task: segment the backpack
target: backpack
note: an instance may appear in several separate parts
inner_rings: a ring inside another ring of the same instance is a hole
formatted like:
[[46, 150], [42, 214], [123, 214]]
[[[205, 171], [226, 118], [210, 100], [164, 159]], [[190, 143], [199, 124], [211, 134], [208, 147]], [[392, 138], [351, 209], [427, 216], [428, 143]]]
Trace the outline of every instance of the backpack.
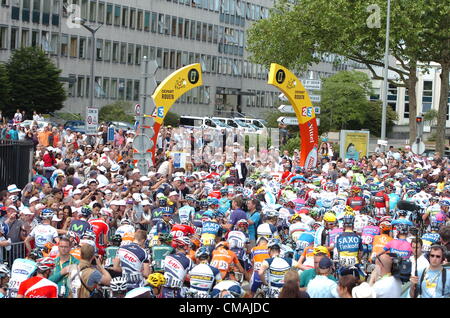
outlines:
[[91, 295], [96, 288], [89, 288], [86, 284], [89, 277], [95, 269], [89, 267], [84, 269], [80, 271], [79, 265], [76, 265], [69, 274], [69, 284], [70, 288], [69, 293], [69, 298], [91, 298]]
[[[447, 271], [445, 267], [441, 270], [442, 278], [442, 296], [445, 297], [445, 291]], [[424, 279], [427, 269], [425, 269], [422, 274], [418, 285], [418, 295], [422, 296], [422, 283]]]

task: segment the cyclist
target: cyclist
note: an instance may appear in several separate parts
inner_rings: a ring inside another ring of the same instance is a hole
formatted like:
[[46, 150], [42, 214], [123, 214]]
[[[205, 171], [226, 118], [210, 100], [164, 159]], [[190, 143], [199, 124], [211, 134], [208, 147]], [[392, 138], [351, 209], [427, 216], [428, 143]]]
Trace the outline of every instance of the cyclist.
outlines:
[[193, 263], [191, 259], [186, 256], [189, 252], [190, 242], [190, 238], [185, 237], [174, 238], [172, 246], [175, 246], [176, 253], [168, 255], [164, 260], [164, 276], [166, 280], [165, 284], [163, 286], [162, 294], [162, 298], [181, 298], [182, 296], [181, 289], [183, 285], [184, 281], [187, 277], [187, 273], [192, 269]]
[[[261, 279], [263, 284], [269, 286], [268, 295], [266, 295], [270, 298], [277, 298], [280, 291], [284, 284], [284, 276], [288, 270], [293, 266], [292, 259], [286, 258], [282, 258], [278, 255], [280, 255], [281, 247], [279, 241], [273, 238], [268, 244], [269, 254], [270, 258], [264, 260], [261, 266], [258, 271], [259, 278]], [[268, 273], [268, 280], [265, 276], [266, 270]]]
[[112, 297], [110, 298], [124, 298], [127, 292], [128, 286], [127, 279], [121, 276], [119, 276], [112, 279], [111, 278], [110, 285], [110, 289], [112, 293]]
[[334, 239], [331, 234], [335, 228], [337, 224], [337, 219], [335, 214], [331, 212], [326, 212], [323, 217], [324, 225], [320, 227], [316, 230], [315, 235], [314, 246], [327, 246], [330, 252], [334, 249]]
[[383, 220], [381, 220], [380, 225], [379, 223], [380, 233], [381, 234], [374, 236], [373, 240], [371, 258], [372, 262], [375, 263], [375, 259], [376, 255], [381, 253], [382, 251], [383, 253], [384, 248], [389, 241], [393, 240], [393, 239], [390, 235], [391, 230], [392, 232], [392, 227], [391, 222], [387, 219]]
[[36, 260], [37, 272], [36, 276], [32, 277], [21, 282], [17, 295], [17, 298], [58, 298], [58, 288], [56, 284], [47, 279], [55, 266], [55, 259], [48, 257], [47, 257]]
[[215, 285], [214, 287], [211, 294], [212, 298], [240, 298], [244, 297], [245, 293], [245, 292], [238, 282], [237, 282], [233, 280], [224, 280]]
[[[221, 237], [224, 230], [218, 222], [217, 219], [217, 214], [213, 211], [208, 210], [203, 213], [202, 232], [200, 240], [201, 240], [202, 245], [210, 246], [211, 249], [213, 249], [216, 241]], [[213, 198], [216, 200], [218, 199]]]
[[159, 197], [157, 201], [158, 205], [158, 207], [154, 208], [152, 211], [152, 225], [155, 226], [158, 222], [162, 220], [162, 215], [164, 212], [168, 212], [172, 210], [171, 209], [168, 205], [168, 198], [163, 195], [159, 195]]
[[92, 231], [95, 233], [95, 241], [96, 247], [98, 251], [98, 254], [103, 256], [105, 253], [105, 249], [107, 245], [107, 241], [109, 229], [109, 227], [106, 222], [106, 217], [107, 219], [109, 211], [105, 209], [101, 209], [99, 217], [94, 219], [90, 219], [88, 222], [91, 226]]
[[408, 225], [404, 224], [397, 224], [396, 229], [398, 234], [398, 238], [392, 240], [387, 243], [383, 249], [383, 251], [376, 256], [379, 256], [387, 252], [394, 253], [406, 260], [410, 258], [413, 252], [411, 244], [406, 240], [409, 229]]
[[361, 211], [362, 208], [365, 207], [365, 201], [363, 197], [361, 195], [362, 192], [360, 187], [356, 186], [352, 186], [350, 190], [350, 195], [347, 200], [346, 205], [350, 206], [353, 210], [357, 211]]
[[196, 252], [195, 257], [199, 260], [199, 264], [195, 266], [191, 269], [189, 273], [190, 279], [190, 287], [187, 293], [188, 298], [210, 298], [210, 294], [215, 284], [222, 280], [221, 273], [216, 267], [209, 265], [210, 253], [207, 247], [200, 247]]
[[300, 214], [294, 214], [290, 219], [289, 233], [289, 237], [295, 242], [298, 241], [299, 237], [303, 234], [302, 233], [310, 231], [310, 227], [306, 224], [302, 222], [302, 218]]
[[179, 220], [180, 218], [180, 223], [187, 222], [191, 222], [195, 213], [195, 209], [196, 199], [194, 196], [190, 195], [186, 195], [185, 200], [185, 205], [178, 210]]
[[439, 244], [441, 238], [438, 232], [439, 232], [440, 227], [440, 223], [436, 222], [437, 221], [432, 221], [430, 225], [430, 231], [424, 234], [421, 238], [422, 242], [423, 242], [422, 251], [424, 252], [428, 252], [431, 250], [431, 246], [434, 244]]
[[360, 236], [353, 231], [353, 227], [355, 218], [353, 214], [346, 214], [343, 219], [344, 232], [339, 235], [336, 239], [336, 244], [337, 258], [341, 267], [341, 271], [345, 269], [345, 268], [349, 268], [359, 264], [362, 256], [363, 250], [362, 240]]
[[31, 277], [35, 272], [37, 268], [36, 263], [37, 259], [43, 258], [42, 252], [40, 248], [34, 248], [27, 257], [15, 259], [12, 265], [11, 270], [11, 276], [9, 281], [8, 290], [8, 298], [16, 298], [19, 287], [22, 282], [27, 279]]
[[252, 295], [254, 295], [262, 283], [262, 281], [259, 276], [258, 271], [262, 264], [264, 260], [270, 258], [269, 251], [267, 246], [268, 242], [268, 238], [262, 236], [256, 241], [256, 246], [251, 249], [250, 256], [252, 264], [253, 272], [251, 276], [250, 283], [250, 287]]
[[134, 226], [132, 224], [131, 226], [131, 221], [125, 218], [124, 218], [120, 221], [119, 226], [114, 233], [120, 235], [122, 239], [122, 241], [124, 240], [124, 236], [129, 233], [134, 234], [136, 230]]
[[265, 213], [266, 217], [263, 223], [258, 226], [257, 231], [257, 236], [258, 238], [263, 236], [269, 239], [280, 239], [276, 226], [278, 222], [278, 218], [279, 214], [278, 211], [274, 210], [270, 210]]
[[171, 254], [174, 252], [174, 248], [170, 245], [172, 240], [171, 234], [166, 233], [162, 233], [158, 235], [158, 244], [152, 246], [151, 250], [152, 260], [153, 272], [158, 272], [162, 273], [164, 270], [164, 265], [165, 267], [164, 261], [166, 256]]
[[117, 252], [121, 244], [122, 238], [119, 234], [114, 234], [109, 242], [111, 245], [106, 248], [105, 253], [105, 267], [109, 267], [113, 266], [113, 259], [116, 258]]
[[45, 244], [54, 242], [58, 243], [59, 240], [57, 231], [51, 224], [51, 219], [53, 218], [54, 214], [53, 210], [46, 208], [41, 213], [42, 223], [33, 228], [31, 232], [25, 240], [25, 245], [27, 250], [31, 250], [30, 242], [33, 238], [35, 242], [35, 246], [40, 248], [44, 248]]
[[234, 277], [230, 273], [232, 270], [232, 266], [236, 267], [239, 272], [244, 274], [244, 269], [240, 263], [238, 259], [236, 254], [232, 251], [230, 249], [228, 242], [222, 241], [217, 244], [215, 249], [212, 253], [211, 265], [219, 270], [221, 275], [222, 279], [230, 279]]
[[191, 225], [190, 227], [190, 222], [186, 220], [184, 220], [180, 222], [182, 223], [180, 224], [174, 224], [171, 228], [170, 235], [171, 233], [172, 237], [178, 237], [185, 236], [189, 237], [195, 234], [195, 230]]
[[0, 298], [4, 298], [7, 296], [7, 292], [8, 284], [10, 277], [10, 272], [6, 263], [4, 264], [0, 264]]
[[156, 224], [156, 228], [155, 232], [159, 235], [159, 234], [164, 233], [168, 234], [171, 232], [172, 224], [172, 213], [167, 211], [166, 211], [162, 213], [162, 219]]
[[68, 230], [76, 233], [81, 237], [84, 233], [85, 231], [93, 229], [92, 228], [92, 227], [88, 220], [92, 213], [92, 210], [90, 206], [84, 205], [81, 209], [80, 214], [81, 212], [81, 217], [78, 219], [73, 219], [70, 224]]
[[227, 241], [229, 244], [231, 251], [235, 252], [241, 265], [245, 270], [246, 274], [251, 267], [250, 262], [248, 256], [249, 244], [248, 227], [249, 225], [247, 220], [241, 218], [236, 224], [236, 230], [230, 231], [227, 235]]
[[200, 206], [199, 210], [195, 212], [192, 218], [192, 223], [194, 227], [196, 234], [201, 235], [202, 231], [202, 224], [203, 216], [204, 212], [206, 212], [208, 205], [206, 200], [200, 200], [199, 202], [199, 206]]
[[389, 215], [389, 197], [386, 193], [384, 187], [384, 185], [379, 185], [378, 188], [379, 191], [375, 194], [372, 198], [374, 205], [374, 209], [375, 217], [378, 221], [382, 216]]

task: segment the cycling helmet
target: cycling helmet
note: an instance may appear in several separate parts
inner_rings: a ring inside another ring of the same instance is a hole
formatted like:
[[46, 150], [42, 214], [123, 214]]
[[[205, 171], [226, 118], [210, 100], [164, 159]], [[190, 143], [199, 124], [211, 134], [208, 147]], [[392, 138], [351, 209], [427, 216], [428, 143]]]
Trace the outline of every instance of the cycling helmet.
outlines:
[[314, 247], [313, 254], [315, 255], [319, 253], [323, 253], [327, 255], [329, 255], [329, 251], [328, 251], [327, 247], [323, 246], [316, 246], [318, 247]]
[[344, 215], [343, 220], [343, 225], [346, 226], [353, 226], [354, 224], [355, 219], [354, 215], [349, 214], [345, 214], [347, 215]]
[[53, 269], [55, 266], [55, 261], [53, 258], [49, 257], [45, 257], [38, 259], [36, 262], [37, 267], [40, 271], [44, 271]]
[[120, 226], [125, 225], [129, 225], [131, 224], [130, 220], [129, 220], [126, 218], [122, 219], [120, 222]]
[[300, 220], [301, 222], [301, 216], [299, 214], [295, 214], [291, 216], [290, 221], [291, 223], [295, 221], [296, 220]]
[[368, 226], [377, 226], [378, 223], [377, 220], [371, 217], [369, 217], [368, 222]]
[[327, 222], [332, 223], [337, 221], [336, 215], [331, 212], [326, 212], [323, 218], [324, 221]]
[[91, 230], [87, 230], [82, 234], [82, 238], [85, 239], [95, 240], [96, 238], [96, 237], [95, 233]]
[[439, 231], [440, 227], [442, 223], [434, 221], [433, 220], [430, 224], [430, 227], [431, 231], [437, 231], [435, 232]]
[[183, 236], [173, 239], [172, 245], [173, 245], [177, 248], [184, 248], [189, 247], [191, 242], [189, 238], [185, 236]]
[[81, 215], [85, 217], [89, 217], [92, 213], [92, 210], [90, 206], [89, 206], [86, 205], [81, 208]]
[[49, 208], [44, 208], [46, 209], [43, 209], [41, 213], [41, 217], [44, 219], [49, 219], [53, 218], [54, 214], [54, 211], [53, 210]]
[[208, 197], [207, 200], [207, 202], [208, 206], [213, 205], [219, 205], [219, 200], [216, 198], [212, 197]]
[[75, 242], [75, 245], [78, 245], [80, 242], [80, 238], [78, 234], [76, 232], [72, 231], [68, 231], [67, 233], [67, 238], [68, 236], [69, 240], [71, 240]]
[[43, 254], [41, 248], [35, 248], [30, 252], [29, 257], [33, 258], [34, 260], [38, 259], [43, 258]]
[[199, 203], [201, 208], [206, 208], [208, 207], [208, 203], [207, 200], [203, 199], [202, 201], [201, 199]]
[[400, 234], [408, 234], [409, 230], [409, 228], [407, 224], [398, 224], [397, 226], [396, 224], [396, 229], [399, 235]]
[[224, 187], [220, 189], [220, 192], [222, 196], [226, 196], [228, 193], [228, 188], [226, 187]]
[[248, 221], [244, 219], [239, 220], [236, 224], [237, 229], [238, 228], [242, 227], [246, 227], [244, 228], [247, 229], [249, 225]]
[[0, 264], [0, 278], [7, 276], [9, 277], [10, 275], [10, 269], [9, 271], [8, 267], [6, 263], [4, 264]]
[[390, 223], [392, 222], [392, 217], [390, 216], [384, 216], [380, 218], [380, 223], [386, 221]]
[[164, 207], [167, 206], [167, 198], [165, 197], [161, 197], [158, 199], [158, 203], [160, 207]]
[[110, 282], [110, 287], [112, 291], [117, 292], [121, 291], [124, 292], [127, 290], [128, 286], [127, 280], [123, 277], [121, 276], [113, 278]]
[[281, 249], [281, 245], [279, 240], [277, 239], [270, 239], [267, 246], [268, 246], [269, 249]]
[[265, 213], [268, 219], [269, 218], [278, 218], [279, 216], [279, 212], [275, 210], [270, 210]]
[[392, 226], [390, 222], [386, 221], [382, 221], [381, 223], [380, 221], [379, 227], [381, 232], [385, 232], [390, 231], [392, 230]]
[[147, 283], [151, 285], [153, 287], [157, 288], [164, 285], [166, 282], [166, 280], [163, 274], [159, 273], [152, 273], [154, 274], [150, 274], [147, 279]]
[[111, 239], [111, 242], [117, 244], [119, 244], [120, 245], [122, 241], [122, 239], [121, 235], [117, 234], [114, 234]]
[[200, 240], [196, 237], [192, 237], [191, 240], [191, 246], [190, 244], [191, 249], [195, 249], [199, 248], [201, 244]]
[[171, 234], [167, 233], [162, 233], [158, 235], [158, 239], [162, 242], [166, 242], [167, 243], [171, 242], [173, 237], [172, 236]]
[[195, 196], [191, 195], [186, 195], [185, 199], [187, 200], [185, 201], [189, 201], [196, 202], [196, 200]]
[[361, 192], [361, 188], [357, 186], [352, 186], [350, 190], [350, 191], [356, 193], [354, 194]]
[[408, 211], [404, 210], [398, 210], [397, 213], [401, 216], [405, 217], [408, 213]]
[[450, 206], [450, 200], [444, 199], [442, 200], [438, 203], [442, 206]]
[[215, 214], [213, 211], [208, 210], [204, 212], [202, 216], [202, 217], [206, 218], [210, 218], [211, 219], [215, 218], [216, 215]]
[[206, 246], [202, 246], [196, 251], [195, 256], [195, 257], [200, 260], [203, 259], [208, 259], [210, 257], [210, 253], [208, 248]]
[[351, 208], [351, 207], [347, 205], [348, 206], [345, 206], [344, 214], [345, 213], [346, 214], [355, 215], [353, 208]]
[[268, 238], [264, 236], [261, 236], [257, 239], [256, 244], [257, 246], [260, 242], [262, 240], [266, 241], [267, 244], [268, 242]]

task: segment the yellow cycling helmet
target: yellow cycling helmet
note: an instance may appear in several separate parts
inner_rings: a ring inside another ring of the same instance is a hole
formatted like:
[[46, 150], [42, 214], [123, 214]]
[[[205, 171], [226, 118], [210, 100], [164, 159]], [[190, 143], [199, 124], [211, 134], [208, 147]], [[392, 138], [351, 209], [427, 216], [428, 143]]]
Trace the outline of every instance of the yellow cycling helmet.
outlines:
[[313, 253], [315, 255], [319, 253], [323, 253], [329, 256], [330, 255], [328, 250], [327, 247], [323, 246], [318, 246], [314, 248]]
[[337, 220], [336, 215], [330, 212], [326, 212], [324, 215], [323, 220], [326, 222], [336, 222]]
[[165, 284], [166, 282], [166, 280], [163, 274], [159, 273], [153, 273], [148, 276], [147, 283], [149, 283], [151, 286], [156, 288], [161, 286]]
[[290, 221], [291, 222], [295, 221], [296, 220], [301, 220], [301, 216], [299, 214], [295, 214], [291, 216]]
[[346, 213], [344, 214], [348, 214], [355, 215], [354, 211], [351, 207], [347, 205], [345, 208], [344, 212]]

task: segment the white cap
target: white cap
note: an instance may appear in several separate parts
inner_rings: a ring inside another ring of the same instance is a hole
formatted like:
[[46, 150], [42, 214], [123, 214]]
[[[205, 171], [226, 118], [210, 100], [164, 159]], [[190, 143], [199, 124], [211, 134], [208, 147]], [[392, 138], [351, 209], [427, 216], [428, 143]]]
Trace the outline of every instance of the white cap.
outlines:
[[112, 216], [112, 210], [107, 208], [102, 208], [100, 211], [101, 214], [104, 215]]
[[39, 198], [37, 197], [33, 197], [29, 200], [29, 204], [31, 204], [37, 201], [39, 201]]
[[79, 149], [78, 148], [77, 153], [81, 156], [85, 155], [84, 154], [83, 150]]
[[134, 193], [132, 196], [133, 200], [137, 202], [141, 202], [142, 200], [141, 195], [138, 193]]
[[175, 195], [179, 196], [179, 193], [175, 191], [171, 191], [173, 192], [170, 192], [169, 196], [174, 196]]
[[72, 194], [74, 195], [81, 194], [82, 193], [80, 189], [78, 188], [75, 190], [74, 190]]
[[110, 172], [115, 172], [119, 171], [120, 167], [118, 164], [113, 164], [110, 169], [112, 171]]
[[46, 207], [44, 204], [40, 203], [38, 203], [35, 207], [37, 210], [42, 209]]
[[83, 183], [81, 183], [77, 185], [76, 189], [80, 189], [85, 187], [87, 186]]
[[98, 170], [104, 173], [108, 172], [107, 171], [107, 170], [104, 166], [100, 166], [99, 165]]
[[22, 190], [20, 189], [14, 184], [11, 184], [13, 185], [9, 185], [7, 188], [7, 191], [10, 193], [19, 192]]
[[20, 212], [25, 215], [34, 215], [34, 214], [30, 209], [25, 207], [26, 208], [23, 208]]
[[148, 181], [151, 179], [146, 176], [142, 176], [142, 178], [141, 176], [139, 180], [143, 182]]
[[134, 169], [132, 172], [132, 174], [136, 173], [140, 173], [139, 169]]
[[107, 195], [112, 194], [112, 191], [108, 189], [103, 192]]
[[50, 221], [59, 222], [62, 220], [58, 218], [56, 214], [54, 214], [52, 220]]
[[143, 200], [141, 203], [142, 206], [146, 206], [151, 204], [150, 203], [149, 200]]
[[111, 150], [107, 147], [105, 147], [104, 149], [103, 147], [103, 152], [108, 152]]
[[180, 177], [176, 177], [172, 180], [175, 181], [181, 181], [184, 180]]
[[84, 162], [84, 164], [88, 165], [91, 164], [91, 160], [89, 159], [85, 159]]
[[119, 205], [117, 200], [112, 200], [110, 203], [110, 205]]
[[151, 177], [152, 177], [157, 174], [156, 173], [155, 171], [151, 171], [147, 173], [149, 174], [146, 176]]

